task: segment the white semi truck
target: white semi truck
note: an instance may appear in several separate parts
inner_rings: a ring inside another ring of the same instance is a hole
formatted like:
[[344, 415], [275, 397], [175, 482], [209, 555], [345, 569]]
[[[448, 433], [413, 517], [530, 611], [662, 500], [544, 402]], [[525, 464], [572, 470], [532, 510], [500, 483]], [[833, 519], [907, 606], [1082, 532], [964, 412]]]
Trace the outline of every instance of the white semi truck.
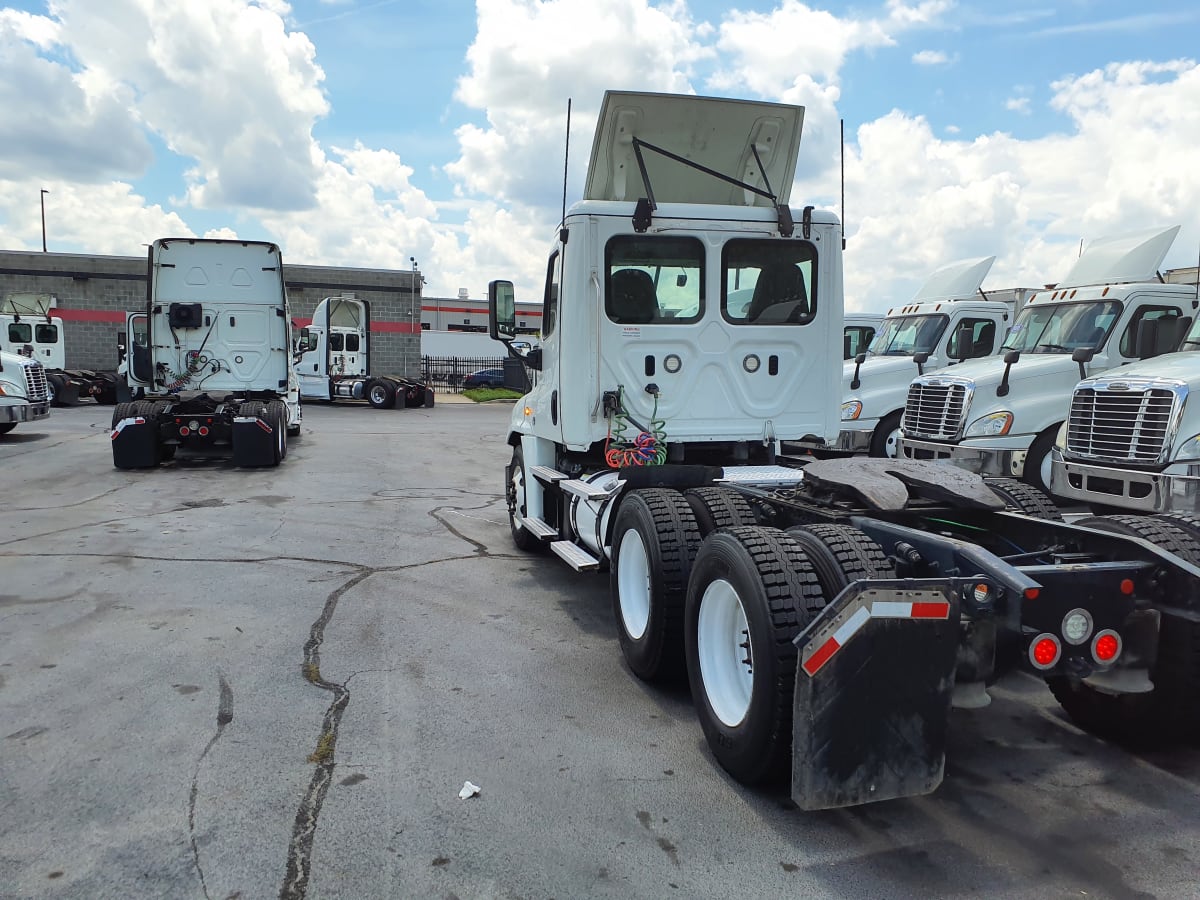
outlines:
[[369, 303], [351, 296], [340, 296], [322, 299], [314, 312], [311, 325], [302, 328], [296, 346], [295, 360], [302, 395], [305, 399], [329, 401], [342, 400], [364, 400], [376, 409], [392, 409], [399, 400], [402, 407], [431, 407], [434, 403], [434, 393], [424, 384], [402, 376], [372, 373]]
[[127, 380], [137, 400], [115, 406], [111, 436], [114, 466], [121, 469], [152, 467], [175, 456], [177, 451], [208, 455], [228, 455], [237, 466], [277, 466], [286, 455], [288, 434], [298, 434], [302, 425], [299, 388], [291, 357], [291, 323], [280, 251], [273, 242], [182, 238], [156, 240], [149, 248], [147, 311], [127, 316]]
[[929, 370], [938, 370], [962, 361], [991, 355], [998, 350], [1023, 300], [1022, 291], [1005, 291], [1002, 300], [983, 295], [979, 288], [995, 260], [995, 256], [956, 261], [934, 271], [908, 304], [890, 309], [869, 349], [844, 364], [842, 378], [841, 428], [835, 447], [839, 450], [894, 458], [910, 379]]
[[[1200, 724], [1200, 701], [1181, 665], [1195, 664], [1200, 642], [1178, 643], [1200, 630], [1200, 545], [1172, 524], [1147, 520], [1140, 540], [1089, 525], [1066, 525], [1048, 498], [1013, 478], [990, 480], [941, 464], [860, 457], [818, 461], [783, 456], [783, 441], [829, 441], [838, 430], [842, 288], [841, 228], [834, 215], [807, 206], [796, 216], [787, 205], [804, 110], [793, 105], [611, 91], [604, 97], [582, 200], [566, 210], [546, 260], [542, 346], [520, 355], [540, 378], [512, 412], [504, 486], [513, 541], [523, 551], [549, 550], [577, 571], [607, 570], [621, 653], [635, 676], [652, 681], [686, 673], [704, 734], [716, 760], [737, 780], [751, 785], [790, 771], [792, 797], [803, 810], [841, 806], [930, 792], [942, 779], [950, 705], [985, 706], [989, 680], [1018, 667], [1045, 678], [1071, 717], [1097, 731], [1175, 736]], [[517, 337], [513, 282], [489, 285], [490, 333], [506, 343]]]
[[11, 292], [5, 295], [0, 306], [0, 350], [36, 358], [46, 369], [49, 398], [52, 406], [69, 406], [77, 404], [81, 398], [91, 397], [101, 404], [113, 404], [117, 402], [119, 379], [115, 371], [66, 369], [65, 330], [62, 318], [55, 314], [58, 299], [51, 293]]
[[[1097, 510], [1144, 514], [1181, 513], [1180, 521], [1195, 529], [1200, 522], [1200, 406], [1190, 401], [1192, 388], [1200, 388], [1200, 320], [1196, 318], [1176, 351], [1085, 379], [1075, 387], [1063, 426], [1059, 430], [1052, 456], [1052, 489], [1056, 495], [1090, 505]], [[1188, 316], [1156, 322], [1159, 328], [1176, 330], [1187, 324]], [[1171, 333], [1146, 338], [1171, 342]], [[1189, 286], [1195, 299], [1200, 299], [1200, 286]]]
[[1031, 295], [998, 355], [964, 363], [952, 370], [926, 374], [913, 380], [909, 386], [899, 445], [906, 459], [946, 460], [979, 473], [1017, 477], [1044, 491], [1050, 491], [1051, 451], [1056, 434], [1066, 418], [1072, 390], [1078, 380], [1174, 349], [1170, 320], [1191, 319], [1195, 314], [1195, 291], [1191, 286], [1166, 284], [1157, 278], [1157, 270], [1180, 228], [1176, 226], [1095, 240], [1058, 285]]
[[24, 355], [0, 351], [0, 435], [8, 434], [20, 424], [34, 421], [48, 416], [50, 407], [45, 369], [39, 362]]

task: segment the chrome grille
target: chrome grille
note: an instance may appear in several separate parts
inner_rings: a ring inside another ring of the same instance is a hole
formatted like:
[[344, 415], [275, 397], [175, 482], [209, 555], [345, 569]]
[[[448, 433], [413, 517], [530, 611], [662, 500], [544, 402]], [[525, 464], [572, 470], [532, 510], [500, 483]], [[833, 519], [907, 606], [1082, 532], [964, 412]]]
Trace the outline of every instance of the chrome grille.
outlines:
[[907, 436], [940, 440], [954, 439], [961, 434], [967, 401], [967, 387], [961, 383], [942, 384], [938, 385], [915, 381], [910, 385], [902, 423], [903, 431]]
[[1186, 389], [1129, 385], [1123, 390], [1110, 390], [1105, 384], [1077, 388], [1073, 395], [1068, 421], [1066, 449], [1069, 456], [1083, 459], [1148, 464], [1166, 463], [1175, 422]]
[[48, 398], [47, 381], [45, 369], [40, 363], [34, 362], [23, 366], [25, 374], [29, 402], [34, 403], [44, 402]]

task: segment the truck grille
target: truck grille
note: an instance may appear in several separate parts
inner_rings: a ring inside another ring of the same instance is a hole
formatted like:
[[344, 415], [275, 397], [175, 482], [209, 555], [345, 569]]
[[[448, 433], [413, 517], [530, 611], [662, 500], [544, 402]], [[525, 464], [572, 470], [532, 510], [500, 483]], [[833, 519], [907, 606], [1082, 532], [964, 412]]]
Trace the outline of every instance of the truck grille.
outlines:
[[1181, 409], [1186, 387], [1140, 386], [1125, 382], [1125, 389], [1110, 390], [1106, 384], [1078, 388], [1074, 391], [1068, 422], [1066, 451], [1069, 456], [1083, 459], [1152, 465], [1166, 463], [1177, 414]]
[[902, 422], [903, 431], [907, 436], [939, 440], [950, 440], [959, 436], [962, 430], [968, 395], [967, 387], [964, 383], [932, 384], [914, 381], [910, 386]]
[[47, 381], [44, 367], [40, 363], [34, 362], [23, 367], [27, 386], [28, 398], [31, 403], [38, 403], [43, 402], [48, 398]]

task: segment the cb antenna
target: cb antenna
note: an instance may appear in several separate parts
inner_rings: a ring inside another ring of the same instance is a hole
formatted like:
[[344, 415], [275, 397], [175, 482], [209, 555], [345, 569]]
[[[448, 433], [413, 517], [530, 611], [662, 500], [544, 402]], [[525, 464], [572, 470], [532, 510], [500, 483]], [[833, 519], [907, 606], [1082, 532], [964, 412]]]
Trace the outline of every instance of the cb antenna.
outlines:
[[845, 158], [844, 117], [840, 121], [840, 155], [841, 177], [841, 194], [842, 246], [843, 252], [846, 248], [846, 241], [845, 196]]
[[565, 214], [567, 198], [568, 165], [569, 161], [570, 126], [571, 112], [571, 98], [568, 98], [566, 125], [566, 136], [564, 150], [564, 172], [562, 202], [562, 210], [560, 222], [560, 228], [565, 222]]

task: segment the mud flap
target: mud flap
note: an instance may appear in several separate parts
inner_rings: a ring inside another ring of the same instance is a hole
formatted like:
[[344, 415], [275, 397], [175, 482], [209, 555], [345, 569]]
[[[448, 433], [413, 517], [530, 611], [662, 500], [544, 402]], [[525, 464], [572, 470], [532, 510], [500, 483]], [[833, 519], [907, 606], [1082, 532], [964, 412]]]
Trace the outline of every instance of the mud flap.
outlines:
[[274, 455], [276, 438], [272, 426], [256, 416], [239, 417], [233, 420], [231, 440], [232, 444], [233, 465], [240, 467], [261, 467], [274, 465], [275, 461]]
[[798, 650], [793, 723], [792, 798], [801, 809], [817, 810], [925, 794], [935, 790], [943, 778], [946, 738], [959, 639], [959, 607], [956, 587], [947, 582], [944, 588], [905, 589], [903, 581], [850, 584], [796, 640]]
[[119, 469], [154, 468], [159, 462], [157, 443], [157, 428], [146, 421], [143, 416], [124, 418], [114, 426], [111, 435], [114, 466]]

